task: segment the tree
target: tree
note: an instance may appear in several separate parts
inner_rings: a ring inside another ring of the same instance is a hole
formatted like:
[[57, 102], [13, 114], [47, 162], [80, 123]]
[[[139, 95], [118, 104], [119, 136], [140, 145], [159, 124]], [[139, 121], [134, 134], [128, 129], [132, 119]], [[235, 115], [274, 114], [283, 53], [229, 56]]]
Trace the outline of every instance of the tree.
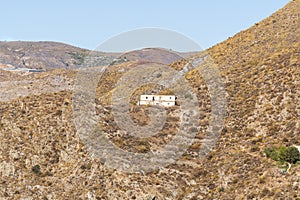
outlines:
[[300, 161], [300, 154], [299, 150], [295, 147], [291, 146], [293, 147], [288, 147], [286, 150], [285, 161], [290, 163], [293, 164], [298, 163], [296, 162]]
[[265, 152], [267, 157], [272, 159], [281, 163], [287, 162], [293, 164], [298, 163], [296, 162], [300, 161], [300, 153], [298, 149], [297, 148], [292, 146], [290, 147], [289, 147], [282, 146], [277, 149], [275, 148], [274, 147], [265, 149]]

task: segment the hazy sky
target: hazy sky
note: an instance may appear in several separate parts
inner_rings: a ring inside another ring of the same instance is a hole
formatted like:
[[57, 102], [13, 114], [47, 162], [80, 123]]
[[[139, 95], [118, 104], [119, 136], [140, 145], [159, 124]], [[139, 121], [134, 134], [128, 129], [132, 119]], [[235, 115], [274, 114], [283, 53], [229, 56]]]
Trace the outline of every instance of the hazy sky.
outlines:
[[153, 0], [149, 1], [143, 0], [110, 0], [104, 1], [98, 0], [74, 1], [62, 0], [40, 1], [29, 0], [23, 1], [11, 0], [1, 1], [0, 8], [0, 40], [53, 41], [58, 41], [85, 48], [94, 49], [100, 44], [114, 36], [124, 32], [139, 28], [148, 27], [153, 27], [177, 31], [182, 34], [193, 39], [196, 42], [204, 49], [224, 40], [240, 31], [249, 27], [268, 16], [289, 2], [288, 0], [282, 0], [278, 1], [270, 0], [253, 0], [249, 1], [233, 0], [209, 0], [205, 1], [197, 0], [178, 1], [174, 0]]

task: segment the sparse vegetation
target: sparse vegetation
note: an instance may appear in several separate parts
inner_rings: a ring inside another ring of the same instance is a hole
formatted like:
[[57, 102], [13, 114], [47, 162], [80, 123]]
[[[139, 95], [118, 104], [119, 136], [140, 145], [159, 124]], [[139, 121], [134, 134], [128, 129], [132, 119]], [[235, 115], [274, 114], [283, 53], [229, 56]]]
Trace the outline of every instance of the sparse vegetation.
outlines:
[[69, 52], [69, 53], [71, 56], [75, 61], [72, 63], [75, 64], [79, 65], [83, 63], [86, 56], [87, 55], [83, 53], [73, 52]]
[[36, 165], [32, 167], [32, 172], [38, 175], [41, 174], [41, 169], [40, 165]]
[[124, 57], [116, 58], [109, 64], [111, 65], [115, 65], [124, 63], [129, 61], [125, 55]]
[[185, 99], [193, 99], [193, 98], [192, 94], [188, 93], [189, 94], [185, 94], [184, 98], [185, 96]]

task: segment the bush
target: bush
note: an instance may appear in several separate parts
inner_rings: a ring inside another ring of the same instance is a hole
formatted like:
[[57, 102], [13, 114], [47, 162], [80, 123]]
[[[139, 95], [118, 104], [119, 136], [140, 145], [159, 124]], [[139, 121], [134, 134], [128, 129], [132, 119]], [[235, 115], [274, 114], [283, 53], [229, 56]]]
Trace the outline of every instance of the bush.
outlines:
[[38, 165], [34, 165], [36, 166], [33, 166], [31, 170], [33, 170], [31, 171], [38, 175], [41, 174], [41, 167]]
[[278, 154], [275, 148], [273, 147], [271, 148], [269, 148], [265, 149], [265, 152], [267, 157], [272, 159], [273, 160], [278, 161]]
[[293, 164], [298, 163], [296, 162], [300, 161], [300, 153], [296, 147], [288, 147], [286, 151], [286, 155], [285, 160], [286, 161]]
[[298, 163], [296, 162], [300, 161], [300, 153], [296, 147], [286, 147], [282, 146], [277, 149], [275, 148], [274, 147], [265, 149], [265, 153], [267, 157], [273, 159], [271, 160], [282, 162], [280, 163], [287, 162], [293, 164]]
[[251, 152], [255, 152], [260, 151], [260, 148], [256, 146], [255, 146], [251, 148]]
[[277, 151], [278, 153], [278, 161], [282, 162], [286, 161], [287, 148], [284, 146], [280, 147], [279, 148]]

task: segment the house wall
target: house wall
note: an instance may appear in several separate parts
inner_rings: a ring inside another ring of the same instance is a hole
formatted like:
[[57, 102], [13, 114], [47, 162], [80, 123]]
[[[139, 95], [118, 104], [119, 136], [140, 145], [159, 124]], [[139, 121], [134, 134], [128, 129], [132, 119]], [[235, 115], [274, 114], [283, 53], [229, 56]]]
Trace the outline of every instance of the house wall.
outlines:
[[144, 100], [140, 100], [138, 103], [138, 105], [154, 105], [154, 102], [152, 101]]
[[169, 106], [175, 106], [175, 101], [164, 101], [166, 102], [161, 102], [161, 105], [164, 106], [168, 107]]
[[175, 101], [175, 96], [173, 95], [156, 95], [154, 96], [155, 100], [162, 101]]
[[140, 98], [141, 101], [147, 101], [151, 100], [152, 101], [154, 96], [156, 95], [141, 95]]

